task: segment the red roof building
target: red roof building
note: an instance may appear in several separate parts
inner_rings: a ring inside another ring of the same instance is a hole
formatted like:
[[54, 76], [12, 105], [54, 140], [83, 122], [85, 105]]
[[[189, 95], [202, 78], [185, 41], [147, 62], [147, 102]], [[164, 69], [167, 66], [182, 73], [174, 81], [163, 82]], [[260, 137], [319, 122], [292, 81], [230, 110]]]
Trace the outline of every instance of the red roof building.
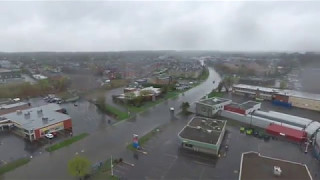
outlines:
[[266, 132], [272, 135], [278, 136], [282, 136], [290, 140], [292, 140], [298, 142], [302, 142], [306, 140], [307, 134], [305, 131], [299, 130], [298, 130], [284, 126], [276, 124], [271, 124], [267, 127]]

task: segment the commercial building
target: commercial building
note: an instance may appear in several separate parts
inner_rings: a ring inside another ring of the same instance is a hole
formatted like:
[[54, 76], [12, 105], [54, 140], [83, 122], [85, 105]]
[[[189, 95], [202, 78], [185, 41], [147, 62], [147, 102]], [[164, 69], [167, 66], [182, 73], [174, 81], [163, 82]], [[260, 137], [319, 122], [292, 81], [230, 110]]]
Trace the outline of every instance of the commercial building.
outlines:
[[193, 117], [189, 122], [179, 133], [178, 136], [182, 144], [182, 147], [193, 151], [216, 155], [219, 153], [220, 146], [224, 136], [227, 121], [207, 118], [201, 117]]
[[2, 127], [7, 126], [13, 131], [17, 134], [31, 141], [37, 140], [43, 137], [48, 133], [52, 133], [65, 130], [72, 131], [72, 124], [71, 117], [66, 114], [62, 113], [62, 109], [59, 105], [55, 104], [48, 104], [43, 106], [22, 110], [18, 110], [14, 112], [0, 116], [0, 124]]
[[268, 100], [272, 100], [272, 103], [276, 105], [280, 105], [288, 107], [292, 107], [290, 106], [301, 108], [318, 111], [320, 111], [320, 95], [318, 94], [309, 93], [290, 90], [283, 90], [272, 88], [268, 88], [264, 87], [256, 86], [242, 84], [238, 84], [233, 86], [233, 93], [240, 95], [244, 95], [249, 97], [263, 99]]
[[19, 103], [8, 104], [4, 104], [0, 105], [0, 115], [1, 115], [17, 111], [18, 110], [22, 110], [30, 108], [30, 104], [25, 102], [17, 102]]
[[276, 93], [280, 92], [279, 91], [278, 89], [264, 87], [258, 86], [248, 85], [242, 84], [238, 84], [233, 86], [232, 92], [239, 95], [243, 95], [254, 98], [259, 98], [268, 100], [272, 100], [272, 96]]
[[307, 134], [305, 131], [301, 130], [299, 130], [295, 129], [280, 125], [272, 123], [266, 128], [266, 132], [269, 134], [276, 136], [282, 136], [290, 140], [297, 142], [303, 142], [307, 140]]
[[304, 164], [294, 162], [286, 160], [279, 159], [265, 156], [263, 156], [256, 152], [247, 152], [242, 154], [241, 161], [240, 165], [239, 180], [312, 180], [312, 177], [307, 166]]
[[232, 101], [228, 99], [220, 98], [207, 98], [209, 99], [204, 99], [197, 102], [196, 103], [196, 114], [199, 115], [207, 117], [214, 117], [214, 116], [219, 110], [223, 110], [225, 106], [231, 103]]
[[229, 104], [225, 106], [224, 105], [224, 110], [233, 112], [243, 114], [248, 114], [254, 112], [255, 110], [259, 110], [261, 107], [261, 103], [253, 101], [249, 101], [242, 103], [243, 104], [233, 103]]
[[21, 79], [21, 71], [18, 69], [13, 70], [5, 69], [0, 68], [0, 83], [5, 83], [9, 81], [17, 79]]

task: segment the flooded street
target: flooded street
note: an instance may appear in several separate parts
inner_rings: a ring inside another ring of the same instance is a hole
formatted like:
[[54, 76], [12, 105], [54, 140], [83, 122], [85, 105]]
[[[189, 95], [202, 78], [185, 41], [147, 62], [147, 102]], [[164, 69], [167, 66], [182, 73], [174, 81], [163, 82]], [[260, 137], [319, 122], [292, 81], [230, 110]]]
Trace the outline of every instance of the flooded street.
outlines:
[[[157, 105], [142, 113], [137, 115], [135, 119], [128, 121], [122, 121], [114, 125], [109, 127], [106, 124], [106, 118], [97, 112], [95, 106], [89, 103], [80, 103], [78, 107], [73, 107], [73, 104], [62, 105], [67, 109], [73, 120], [75, 132], [85, 131], [90, 132], [90, 136], [82, 140], [62, 149], [52, 153], [45, 153], [32, 160], [29, 164], [4, 175], [5, 179], [10, 179], [15, 178], [22, 179], [25, 177], [36, 179], [42, 177], [53, 177], [63, 179], [69, 178], [66, 166], [68, 160], [77, 152], [82, 151], [84, 156], [86, 156], [93, 162], [97, 162], [106, 159], [112, 155], [119, 155], [126, 150], [126, 145], [131, 142], [132, 134], [138, 134], [142, 135], [159, 126], [168, 123], [176, 119], [169, 113], [169, 107], [174, 107], [178, 110], [181, 103], [186, 101], [193, 103], [211, 91], [219, 83], [220, 78], [216, 72], [210, 67], [210, 74], [207, 80], [198, 86], [180, 95], [174, 99], [168, 100], [161, 104]], [[46, 162], [51, 162], [51, 167], [43, 166]], [[51, 171], [54, 167], [55, 172]], [[212, 84], [214, 80], [216, 84]]]

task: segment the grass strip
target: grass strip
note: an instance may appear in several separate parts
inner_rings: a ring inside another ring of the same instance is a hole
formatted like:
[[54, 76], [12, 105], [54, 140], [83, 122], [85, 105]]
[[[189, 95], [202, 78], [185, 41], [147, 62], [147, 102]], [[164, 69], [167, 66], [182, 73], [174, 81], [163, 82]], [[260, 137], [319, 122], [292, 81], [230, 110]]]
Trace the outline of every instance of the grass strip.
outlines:
[[59, 149], [74, 143], [84, 138], [90, 134], [87, 133], [84, 133], [77, 135], [70, 138], [59, 143], [53, 145], [46, 148], [46, 151], [51, 152], [52, 152]]
[[0, 175], [4, 174], [15, 169], [28, 163], [31, 160], [28, 158], [21, 158], [23, 159], [19, 159], [8, 163], [0, 167]]
[[105, 107], [106, 112], [111, 114], [115, 116], [117, 120], [123, 120], [129, 118], [129, 116], [128, 112], [124, 112], [120, 110], [115, 107], [112, 106], [108, 104], [106, 104]]

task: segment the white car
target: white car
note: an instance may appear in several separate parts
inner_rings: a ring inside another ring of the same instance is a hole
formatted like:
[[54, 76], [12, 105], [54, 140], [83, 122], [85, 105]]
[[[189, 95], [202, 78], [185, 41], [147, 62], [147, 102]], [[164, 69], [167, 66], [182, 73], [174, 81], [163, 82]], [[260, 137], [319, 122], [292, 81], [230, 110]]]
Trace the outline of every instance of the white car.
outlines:
[[174, 111], [174, 107], [172, 107], [171, 106], [170, 111]]
[[54, 137], [54, 135], [50, 133], [46, 134], [45, 133], [45, 137], [49, 139], [55, 138]]

